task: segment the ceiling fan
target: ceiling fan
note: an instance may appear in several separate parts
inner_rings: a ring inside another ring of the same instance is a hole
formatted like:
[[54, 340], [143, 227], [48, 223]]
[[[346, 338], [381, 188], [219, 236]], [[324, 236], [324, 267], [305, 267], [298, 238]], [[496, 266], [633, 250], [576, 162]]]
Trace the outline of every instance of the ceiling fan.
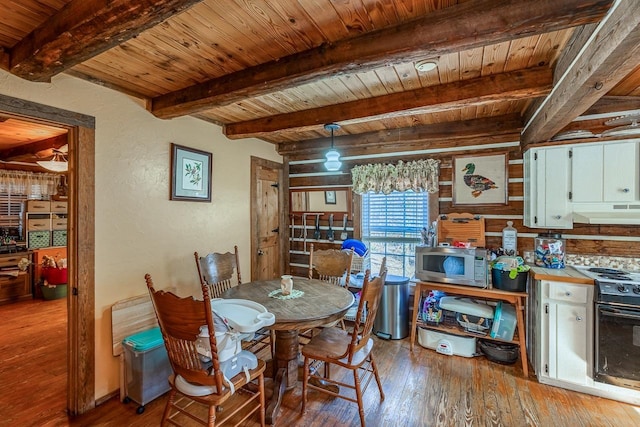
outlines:
[[48, 170], [55, 172], [64, 172], [68, 171], [68, 162], [67, 158], [68, 152], [68, 143], [58, 148], [52, 148], [53, 157], [49, 160], [38, 160], [36, 163], [40, 166]]

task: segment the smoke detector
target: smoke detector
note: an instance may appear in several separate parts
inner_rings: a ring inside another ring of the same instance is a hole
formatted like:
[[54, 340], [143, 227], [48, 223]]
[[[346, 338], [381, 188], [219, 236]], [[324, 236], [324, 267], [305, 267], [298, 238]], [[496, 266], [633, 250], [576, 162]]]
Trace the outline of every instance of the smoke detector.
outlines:
[[424, 60], [416, 62], [414, 66], [417, 71], [422, 72], [428, 72], [433, 70], [437, 68], [438, 64], [437, 64], [436, 60], [430, 59], [426, 60]]

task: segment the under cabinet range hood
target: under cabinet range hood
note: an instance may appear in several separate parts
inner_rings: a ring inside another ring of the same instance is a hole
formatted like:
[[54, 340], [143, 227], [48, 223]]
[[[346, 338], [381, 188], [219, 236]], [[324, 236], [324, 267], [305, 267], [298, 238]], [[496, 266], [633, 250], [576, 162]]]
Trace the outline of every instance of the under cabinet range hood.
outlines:
[[640, 225], [640, 205], [624, 205], [613, 205], [610, 209], [602, 211], [581, 211], [578, 209], [574, 208], [573, 217], [573, 223], [596, 224], [623, 225]]

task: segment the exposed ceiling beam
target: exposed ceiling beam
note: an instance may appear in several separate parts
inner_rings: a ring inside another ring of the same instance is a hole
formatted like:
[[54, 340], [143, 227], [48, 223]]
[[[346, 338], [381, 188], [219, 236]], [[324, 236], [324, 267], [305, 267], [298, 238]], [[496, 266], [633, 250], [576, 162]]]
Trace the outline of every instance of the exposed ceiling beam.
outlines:
[[203, 0], [73, 0], [62, 9], [18, 43], [11, 49], [8, 68], [11, 73], [31, 81], [49, 81], [51, 77], [71, 67], [97, 55], [134, 37], [143, 31], [156, 25], [168, 18], [187, 9]]
[[583, 115], [590, 115], [612, 113], [633, 110], [640, 110], [640, 96], [604, 96], [598, 100], [598, 101], [585, 111]]
[[35, 142], [8, 149], [0, 150], [0, 159], [3, 161], [19, 161], [34, 162], [36, 161], [35, 154], [42, 151], [54, 149], [58, 149], [69, 142], [67, 133]]
[[387, 28], [357, 37], [340, 41], [295, 54], [156, 97], [150, 103], [150, 111], [159, 118], [169, 118], [196, 113], [212, 107], [226, 105], [240, 101], [248, 96], [260, 96], [318, 80], [332, 74], [361, 72], [390, 64], [428, 58], [510, 40], [515, 38], [545, 33], [599, 21], [605, 15], [614, 0], [514, 0], [497, 2], [493, 0], [473, 0], [435, 11], [422, 18], [398, 26]]
[[619, 0], [591, 35], [586, 43], [578, 49], [570, 49], [565, 52], [572, 57], [559, 59], [558, 64], [567, 64], [565, 69], [556, 68], [556, 74], [560, 75], [553, 90], [541, 104], [527, 111], [526, 116], [527, 121], [521, 138], [523, 149], [533, 143], [546, 141], [593, 105], [637, 66], [637, 59], [640, 55], [640, 0]]
[[[455, 140], [492, 136], [513, 135], [517, 137], [522, 128], [522, 119], [518, 113], [500, 116], [469, 120], [441, 123], [350, 135], [334, 137], [335, 147], [344, 153], [348, 150], [367, 148], [393, 147], [392, 150], [397, 150], [398, 145], [402, 145], [403, 149], [411, 150], [411, 144], [418, 144], [424, 148], [424, 141], [428, 140], [430, 145], [438, 141], [446, 141], [450, 143]], [[312, 154], [328, 150], [328, 138], [321, 138], [296, 142], [279, 143], [277, 150], [280, 155], [289, 155]]]
[[254, 137], [264, 137], [272, 132], [294, 128], [309, 129], [325, 123], [334, 122], [345, 124], [354, 119], [363, 118], [370, 120], [374, 118], [390, 117], [407, 114], [408, 109], [413, 113], [430, 113], [449, 109], [480, 105], [489, 102], [531, 98], [546, 95], [552, 89], [552, 70], [547, 67], [537, 67], [532, 69], [515, 71], [422, 88], [411, 91], [402, 92], [296, 112], [224, 125], [224, 134], [231, 139]]

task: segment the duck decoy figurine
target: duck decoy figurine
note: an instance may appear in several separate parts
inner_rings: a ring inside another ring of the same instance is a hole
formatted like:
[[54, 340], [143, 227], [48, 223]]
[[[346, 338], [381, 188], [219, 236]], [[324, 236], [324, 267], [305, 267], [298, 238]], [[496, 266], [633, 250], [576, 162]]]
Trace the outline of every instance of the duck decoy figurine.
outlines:
[[463, 178], [466, 185], [472, 190], [471, 195], [475, 198], [479, 197], [482, 193], [484, 191], [491, 189], [498, 188], [496, 184], [491, 180], [481, 175], [474, 174], [475, 170], [475, 163], [468, 163], [462, 171], [466, 173]]

